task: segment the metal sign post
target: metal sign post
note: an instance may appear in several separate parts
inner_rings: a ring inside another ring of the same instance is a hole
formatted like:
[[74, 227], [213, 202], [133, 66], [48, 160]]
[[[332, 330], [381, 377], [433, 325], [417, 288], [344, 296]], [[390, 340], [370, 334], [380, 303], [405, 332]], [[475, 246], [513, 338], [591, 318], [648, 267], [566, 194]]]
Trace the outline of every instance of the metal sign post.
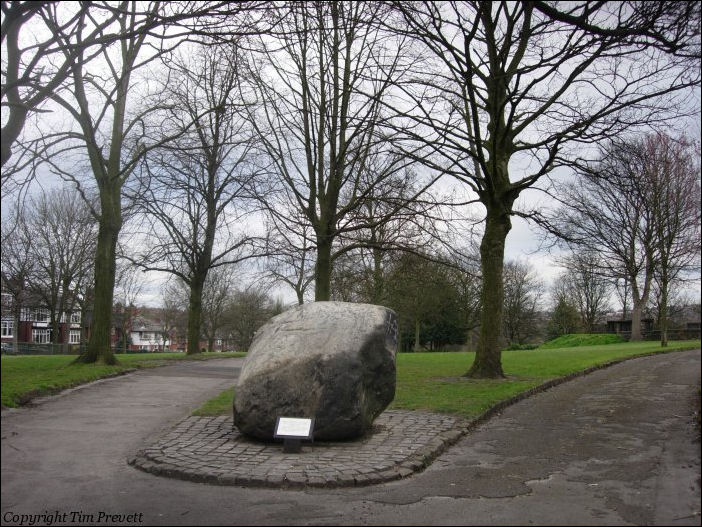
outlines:
[[313, 434], [314, 419], [310, 418], [277, 417], [276, 423], [274, 437], [283, 439], [283, 453], [299, 453], [301, 450], [301, 440], [313, 440]]

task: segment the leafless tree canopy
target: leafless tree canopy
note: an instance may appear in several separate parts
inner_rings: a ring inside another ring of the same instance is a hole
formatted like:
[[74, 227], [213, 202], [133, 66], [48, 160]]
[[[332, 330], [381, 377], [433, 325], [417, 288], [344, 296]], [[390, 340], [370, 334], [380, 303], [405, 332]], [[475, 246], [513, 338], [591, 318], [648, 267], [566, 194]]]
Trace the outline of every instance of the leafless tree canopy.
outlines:
[[[403, 52], [405, 38], [386, 31], [376, 22], [389, 15], [390, 6], [374, 2], [288, 3], [282, 32], [276, 39], [262, 38], [259, 43], [258, 67], [252, 72], [261, 104], [251, 118], [267, 161], [267, 167], [273, 187], [267, 197], [267, 205], [275, 224], [297, 233], [297, 246], [314, 247], [315, 300], [329, 299], [331, 269], [336, 258], [362, 244], [374, 243], [353, 235], [359, 231], [379, 227], [408, 207], [429, 183], [419, 184], [411, 195], [394, 193], [397, 184], [407, 190], [415, 173], [405, 170], [409, 159], [399, 154], [385, 124], [389, 116], [384, 102], [407, 67]], [[380, 216], [364, 216], [362, 211], [371, 200], [392, 205]], [[342, 245], [344, 238], [353, 242]]]
[[561, 261], [566, 270], [559, 279], [567, 300], [578, 309], [581, 321], [581, 326], [587, 333], [595, 333], [597, 325], [603, 322], [610, 308], [609, 299], [614, 277], [609, 273], [603, 272], [605, 265], [602, 256], [595, 252], [583, 250], [572, 253]]
[[514, 205], [521, 192], [537, 185], [558, 166], [578, 164], [589, 147], [633, 127], [666, 122], [684, 112], [689, 88], [700, 84], [699, 64], [689, 60], [699, 49], [699, 6], [687, 12], [688, 18], [681, 17], [682, 6], [672, 3], [659, 10], [642, 8], [640, 3], [579, 2], [559, 5], [519, 2], [396, 2], [400, 17], [396, 29], [411, 36], [422, 51], [410, 75], [402, 83], [407, 102], [394, 108], [412, 124], [411, 136], [426, 147], [420, 161], [436, 170], [450, 174], [470, 188], [485, 209], [485, 228], [481, 247], [483, 278], [483, 314], [481, 342], [470, 376], [502, 376], [499, 346], [502, 313], [504, 244], [514, 214], [523, 214]]
[[134, 198], [145, 218], [141, 235], [145, 238], [146, 249], [136, 260], [144, 269], [164, 271], [175, 275], [190, 287], [188, 353], [199, 352], [200, 328], [204, 286], [211, 270], [243, 261], [255, 255], [252, 249], [257, 236], [243, 233], [242, 227], [249, 219], [252, 201], [256, 190], [258, 170], [253, 161], [253, 136], [245, 108], [252, 103], [241, 72], [244, 60], [236, 43], [198, 48], [190, 55], [182, 54], [168, 62], [168, 83], [163, 85], [163, 96], [169, 105], [163, 116], [166, 136], [177, 137], [146, 155]]
[[514, 261], [508, 261], [504, 267], [504, 307], [503, 332], [508, 344], [513, 345], [525, 344], [529, 339], [535, 335], [538, 326], [536, 322], [544, 289], [544, 284], [532, 266], [524, 262]]
[[[1, 32], [3, 53], [1, 90], [3, 115], [1, 149], [2, 185], [18, 184], [17, 176], [34, 166], [34, 148], [24, 148], [33, 142], [31, 136], [24, 139], [22, 134], [29, 118], [51, 111], [45, 103], [66, 88], [77, 62], [84, 67], [100, 58], [114, 43], [124, 44], [137, 35], [148, 38], [152, 47], [163, 52], [186, 41], [196, 41], [216, 35], [223, 39], [246, 32], [243, 27], [253, 32], [270, 30], [276, 23], [276, 17], [264, 2], [248, 2], [245, 7], [227, 2], [184, 2], [172, 3], [150, 2], [93, 2], [87, 3], [48, 1], [43, 2], [3, 1], [0, 5], [2, 16]], [[50, 154], [51, 143], [39, 145], [44, 154]], [[130, 18], [139, 21], [137, 25], [123, 23]]]
[[633, 137], [612, 142], [602, 147], [599, 161], [583, 168], [577, 181], [563, 189], [561, 200], [565, 205], [554, 212], [547, 223], [551, 233], [566, 244], [599, 254], [599, 272], [614, 279], [624, 277], [632, 297], [632, 339], [641, 339], [641, 315], [649, 300], [654, 279], [668, 285], [674, 279], [684, 277], [685, 272], [699, 269], [700, 233], [700, 177], [698, 157], [693, 147], [683, 139], [675, 140], [663, 134], [654, 134], [638, 139]]
[[[13, 298], [13, 311], [17, 317], [23, 307], [35, 309], [41, 307], [48, 309], [52, 343], [59, 344], [61, 318], [77, 309], [88, 290], [95, 250], [97, 226], [88, 208], [75, 190], [64, 188], [44, 191], [30, 199], [27, 208], [15, 216], [14, 221], [3, 225], [2, 253], [3, 291], [9, 292]], [[19, 317], [15, 318], [14, 328], [19, 328]]]
[[[624, 144], [612, 141], [629, 133], [674, 124], [676, 119], [699, 111], [690, 93], [700, 85], [700, 2], [372, 2], [139, 2], [2, 2], [2, 193], [13, 193], [43, 173], [61, 178], [80, 191], [98, 225], [94, 272], [94, 317], [88, 352], [80, 360], [114, 362], [109, 347], [118, 240], [127, 219], [142, 219], [139, 241], [149, 240], [139, 260], [143, 268], [170, 272], [191, 286], [190, 310], [199, 314], [208, 271], [266, 253], [269, 276], [293, 287], [300, 303], [314, 283], [315, 300], [331, 299], [334, 268], [358, 270], [349, 260], [363, 261], [363, 273], [372, 277], [371, 300], [384, 299], [391, 252], [397, 250], [454, 265], [438, 252], [472, 246], [475, 224], [480, 222], [480, 338], [470, 376], [502, 377], [500, 349], [505, 303], [504, 274], [505, 243], [515, 215], [546, 222], [539, 210], [528, 210], [519, 199], [531, 188], [552, 193], [554, 169], [569, 168], [580, 181], [566, 191], [590, 196], [621, 183], [619, 195], [601, 197], [611, 224], [603, 226], [584, 209], [573, 213], [589, 234], [563, 224], [563, 235], [587, 244], [597, 230], [610, 230], [614, 241], [606, 246], [611, 274], [628, 279], [636, 312], [649, 296], [653, 281], [661, 292], [693, 263], [682, 243], [693, 231], [669, 220], [681, 199], [670, 179], [646, 179], [659, 197], [632, 219], [624, 214], [646, 192], [622, 176]], [[194, 352], [199, 341], [201, 315], [196, 314], [189, 332]], [[463, 188], [458, 198], [435, 183], [448, 180]], [[476, 222], [458, 222], [459, 204], [470, 208]], [[249, 222], [254, 197], [261, 214]], [[464, 239], [457, 241], [447, 234], [460, 227]], [[700, 189], [681, 179], [680, 188]]]

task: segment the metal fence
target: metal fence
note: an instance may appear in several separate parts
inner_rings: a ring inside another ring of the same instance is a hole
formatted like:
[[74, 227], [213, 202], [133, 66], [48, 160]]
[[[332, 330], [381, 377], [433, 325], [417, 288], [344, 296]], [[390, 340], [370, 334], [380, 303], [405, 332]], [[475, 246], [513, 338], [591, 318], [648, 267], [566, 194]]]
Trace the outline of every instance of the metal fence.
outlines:
[[[668, 340], [672, 341], [679, 340], [689, 340], [700, 339], [701, 329], [671, 329], [667, 331]], [[651, 341], [661, 340], [661, 330], [652, 330], [650, 331], [644, 331], [642, 335], [644, 340]], [[627, 332], [623, 331], [616, 334], [629, 341], [631, 334], [630, 330]]]
[[[75, 355], [82, 354], [85, 350], [87, 344], [68, 344], [62, 343], [58, 344], [48, 343], [41, 343], [18, 342], [16, 350], [12, 342], [5, 342], [1, 344], [1, 355]], [[161, 351], [137, 350], [125, 350], [121, 347], [112, 347], [113, 353], [118, 354], [128, 353], [132, 354], [137, 353], [161, 353]]]
[[38, 343], [18, 342], [16, 349], [13, 343], [2, 343], [1, 348], [2, 355], [67, 355], [80, 353], [80, 344], [66, 344]]

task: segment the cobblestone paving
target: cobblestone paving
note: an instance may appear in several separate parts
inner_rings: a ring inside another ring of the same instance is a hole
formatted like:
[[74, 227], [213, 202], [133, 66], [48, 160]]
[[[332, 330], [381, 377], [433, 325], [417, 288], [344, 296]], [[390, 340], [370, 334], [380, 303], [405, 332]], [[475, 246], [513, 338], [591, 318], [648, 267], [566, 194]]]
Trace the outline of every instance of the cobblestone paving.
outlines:
[[302, 452], [297, 454], [283, 453], [282, 443], [266, 443], [243, 437], [233, 426], [232, 418], [227, 416], [207, 417], [188, 417], [150, 447], [139, 452], [129, 463], [140, 469], [153, 474], [215, 484], [230, 485], [284, 487], [333, 487], [375, 484], [405, 477], [424, 468], [448, 446], [454, 442], [463, 434], [467, 423], [454, 417], [421, 412], [394, 410], [385, 412], [376, 419], [372, 431], [361, 439], [342, 442], [323, 442], [303, 443]]

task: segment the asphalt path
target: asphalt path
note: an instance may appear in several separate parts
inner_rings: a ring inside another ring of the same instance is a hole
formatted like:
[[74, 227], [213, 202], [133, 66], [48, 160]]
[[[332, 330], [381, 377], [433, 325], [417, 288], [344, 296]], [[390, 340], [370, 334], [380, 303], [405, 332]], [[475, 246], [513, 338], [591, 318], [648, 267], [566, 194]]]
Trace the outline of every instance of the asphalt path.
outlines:
[[223, 487], [157, 477], [127, 466], [127, 458], [170, 428], [194, 408], [234, 382], [243, 358], [181, 363], [98, 382], [46, 400], [34, 407], [2, 414], [2, 525], [34, 524], [221, 525], [700, 525], [700, 432], [692, 421], [700, 384], [700, 350], [637, 358], [581, 377], [519, 402], [468, 434], [421, 473], [397, 482], [360, 488], [290, 490]]

